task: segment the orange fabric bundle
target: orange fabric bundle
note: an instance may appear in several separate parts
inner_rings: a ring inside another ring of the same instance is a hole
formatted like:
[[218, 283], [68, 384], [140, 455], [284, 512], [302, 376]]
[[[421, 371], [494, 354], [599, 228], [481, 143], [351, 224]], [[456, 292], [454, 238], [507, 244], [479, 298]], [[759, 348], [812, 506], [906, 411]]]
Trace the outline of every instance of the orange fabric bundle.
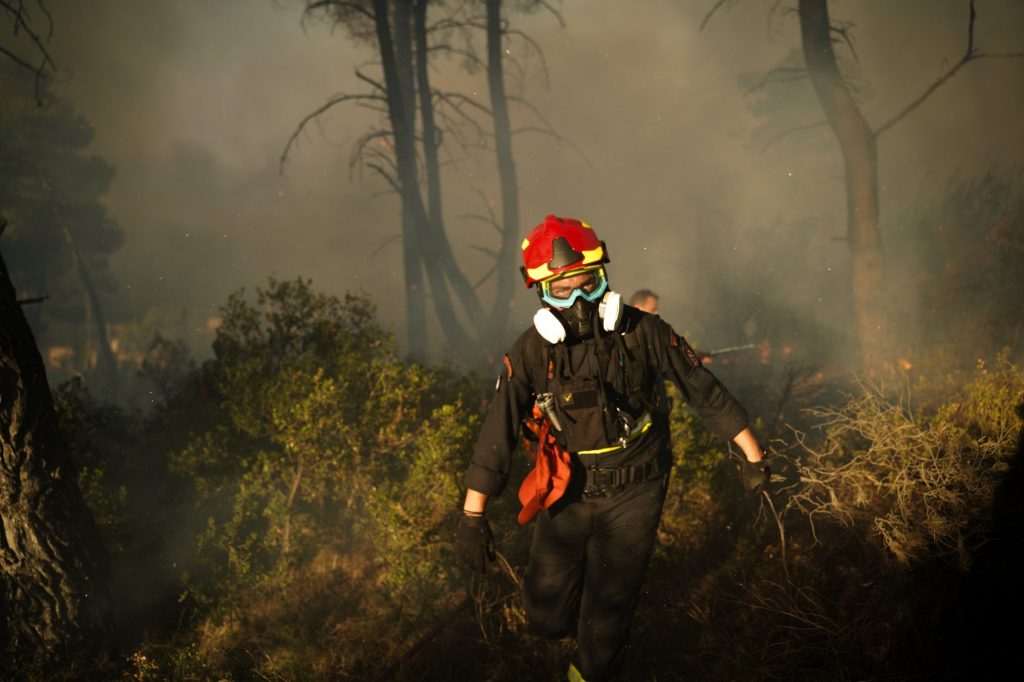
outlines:
[[[524, 426], [536, 436], [536, 450], [533, 454], [535, 462], [534, 466], [524, 479], [517, 495], [523, 507], [518, 516], [518, 524], [525, 525], [543, 508], [548, 508], [561, 498], [568, 486], [571, 472], [570, 455], [558, 445], [554, 435], [550, 433], [551, 426], [550, 421], [545, 418], [538, 406], [534, 405], [532, 418], [526, 420]], [[532, 438], [524, 442], [529, 455], [533, 445]]]

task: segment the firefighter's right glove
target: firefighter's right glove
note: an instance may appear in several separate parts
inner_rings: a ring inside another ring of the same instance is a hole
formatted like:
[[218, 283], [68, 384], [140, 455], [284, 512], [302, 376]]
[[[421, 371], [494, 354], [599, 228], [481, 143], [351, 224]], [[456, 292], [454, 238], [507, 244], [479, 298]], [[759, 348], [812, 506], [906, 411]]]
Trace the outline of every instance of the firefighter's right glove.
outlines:
[[741, 474], [744, 487], [749, 493], [758, 493], [762, 489], [766, 490], [771, 476], [771, 471], [767, 461], [763, 459], [758, 462], [754, 462], [744, 459], [741, 465]]
[[495, 553], [493, 535], [486, 517], [482, 515], [474, 516], [463, 514], [459, 522], [456, 534], [455, 545], [456, 554], [471, 568], [477, 572], [482, 574], [486, 573], [486, 562], [495, 560]]

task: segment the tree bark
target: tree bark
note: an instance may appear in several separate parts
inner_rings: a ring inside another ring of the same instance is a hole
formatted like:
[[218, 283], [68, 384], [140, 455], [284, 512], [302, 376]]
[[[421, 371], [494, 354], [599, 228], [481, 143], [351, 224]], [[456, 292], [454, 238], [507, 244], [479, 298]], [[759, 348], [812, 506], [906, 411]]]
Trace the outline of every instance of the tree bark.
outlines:
[[403, 246], [403, 258], [406, 292], [407, 337], [410, 357], [421, 360], [426, 354], [427, 336], [420, 233], [423, 209], [418, 192], [414, 140], [409, 133], [411, 116], [403, 99], [400, 77], [391, 34], [387, 0], [373, 0], [375, 27], [385, 80], [386, 101], [393, 134], [401, 202]]
[[443, 218], [439, 159], [438, 152], [440, 137], [435, 121], [429, 75], [429, 60], [426, 19], [428, 0], [414, 0], [414, 14], [413, 31], [415, 46], [415, 70], [422, 125], [422, 143], [427, 184], [428, 214], [432, 223], [439, 226], [443, 224]]
[[496, 159], [500, 182], [502, 209], [501, 242], [497, 257], [496, 296], [492, 313], [489, 334], [499, 338], [503, 335], [514, 298], [514, 288], [518, 279], [516, 266], [519, 226], [517, 174], [512, 149], [512, 138], [507, 98], [503, 78], [503, 57], [501, 19], [502, 0], [487, 0], [486, 7], [487, 63], [488, 82], [494, 127]]
[[[446, 277], [462, 297], [464, 305], [468, 303], [464, 290], [468, 285], [457, 266], [441, 226], [432, 224], [420, 193], [414, 121], [415, 113], [415, 99], [403, 81], [403, 74], [412, 74], [411, 0], [397, 0], [393, 40], [386, 0], [374, 0], [375, 23], [385, 79], [386, 98], [395, 141], [395, 152], [403, 214], [403, 230], [406, 237], [418, 245], [423, 271], [429, 280], [435, 309], [443, 331], [458, 354], [468, 352], [469, 344], [456, 317], [447, 286]], [[421, 347], [426, 345], [425, 325]]]
[[891, 348], [891, 335], [885, 286], [884, 252], [879, 220], [876, 144], [875, 137], [846, 86], [838, 68], [832, 46], [827, 0], [799, 0], [799, 11], [803, 52], [812, 84], [843, 154], [847, 197], [847, 237], [851, 260], [852, 288], [862, 368], [869, 372], [882, 367]]
[[[440, 166], [438, 154], [439, 135], [435, 122], [428, 68], [429, 64], [426, 21], [428, 0], [400, 0], [400, 5], [412, 3], [412, 35], [396, 36], [396, 40], [409, 40], [409, 48], [407, 56], [399, 52], [399, 59], [408, 58], [410, 71], [414, 71], [422, 129], [422, 145], [427, 188], [427, 203], [422, 230], [424, 267], [430, 278], [435, 310], [445, 336], [457, 355], [465, 357], [472, 352], [472, 345], [466, 332], [458, 320], [448, 287], [448, 281], [457, 282], [462, 273], [458, 270], [444, 228], [442, 207]], [[416, 111], [415, 102], [410, 101], [409, 111]], [[448, 274], [453, 268], [457, 271], [454, 278]]]
[[80, 493], [69, 452], [59, 430], [43, 362], [19, 304], [4, 261], [0, 255], [0, 659], [5, 663], [33, 661], [45, 665], [60, 665], [73, 659], [98, 653], [111, 637], [111, 613], [107, 582], [107, 558], [92, 517]]
[[[433, 307], [451, 350], [462, 357], [480, 354], [481, 341], [501, 334], [507, 322], [508, 310], [514, 295], [518, 224], [518, 195], [506, 96], [504, 91], [500, 20], [500, 2], [487, 8], [495, 17], [488, 74], [492, 101], [497, 107], [495, 134], [502, 195], [503, 233], [498, 259], [498, 292], [494, 310], [486, 312], [476, 291], [459, 266], [444, 227], [439, 157], [440, 132], [434, 117], [434, 104], [428, 70], [427, 15], [429, 0], [372, 0], [372, 17], [384, 74], [383, 91], [394, 141], [396, 179], [392, 180], [400, 195], [402, 211], [403, 257], [406, 283], [406, 304], [410, 351], [414, 357], [423, 357], [427, 338], [424, 281], [429, 283]], [[421, 192], [420, 163], [418, 144], [422, 144], [426, 197]], [[456, 306], [463, 308], [469, 329], [458, 318]], [[417, 139], [417, 113], [422, 117], [422, 138]]]

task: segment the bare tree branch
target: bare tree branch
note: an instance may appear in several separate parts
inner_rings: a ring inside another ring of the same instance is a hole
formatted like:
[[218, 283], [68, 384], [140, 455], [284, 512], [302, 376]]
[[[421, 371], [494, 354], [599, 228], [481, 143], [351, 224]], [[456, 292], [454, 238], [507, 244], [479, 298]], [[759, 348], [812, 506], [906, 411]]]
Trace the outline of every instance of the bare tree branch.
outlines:
[[846, 44], [854, 58], [855, 62], [859, 63], [859, 56], [853, 43], [851, 30], [853, 27], [853, 23], [846, 23], [842, 24], [834, 24], [829, 27], [830, 32], [839, 35]]
[[462, 148], [467, 149], [482, 146], [468, 141], [463, 137], [460, 125], [448, 115], [448, 109], [456, 114], [463, 125], [467, 125], [476, 133], [476, 139], [482, 142], [493, 137], [492, 133], [484, 128], [481, 122], [464, 110], [464, 107], [472, 108], [480, 111], [490, 118], [491, 114], [490, 109], [462, 93], [434, 91], [434, 96], [440, 104], [447, 105], [437, 108], [435, 113], [445, 122], [445, 126]]
[[[541, 63], [542, 72], [545, 80], [545, 84], [549, 84], [550, 80], [550, 75], [545, 56], [543, 50], [537, 41], [525, 32], [519, 29], [513, 29], [509, 28], [507, 22], [503, 22], [502, 34], [506, 36], [514, 36], [519, 38], [532, 48], [537, 55]], [[462, 23], [466, 26], [486, 31], [486, 25], [483, 18], [473, 17]]]
[[[560, 135], [541, 110], [529, 101], [523, 98], [515, 96], [509, 96], [508, 99], [524, 106], [540, 119], [549, 134], [557, 138], [575, 150], [584, 160], [590, 168], [596, 169], [595, 166], [583, 151], [570, 140]], [[519, 130], [524, 131], [528, 130], [527, 127]]]
[[367, 8], [356, 3], [339, 0], [315, 0], [308, 3], [303, 15], [312, 14], [319, 10], [335, 9], [338, 10], [350, 10], [361, 14], [370, 19], [371, 21], [375, 19], [374, 14]]
[[369, 77], [363, 74], [358, 68], [354, 70], [355, 75], [361, 80], [369, 84], [375, 89], [382, 93], [382, 95], [386, 93], [384, 85], [380, 82]]
[[478, 110], [490, 117], [493, 114], [489, 108], [470, 97], [462, 93], [456, 92], [447, 92], [434, 90], [434, 95], [447, 103], [457, 110], [461, 112], [460, 106], [456, 105], [452, 105], [452, 101], [460, 102]]
[[476, 68], [484, 68], [485, 64], [475, 53], [467, 49], [459, 48], [447, 43], [438, 43], [428, 47], [428, 52], [442, 52], [462, 57], [473, 66]]
[[474, 289], [478, 289], [482, 285], [492, 276], [496, 273], [498, 267], [496, 263], [490, 268], [488, 270], [473, 286]]
[[712, 17], [728, 0], [716, 0], [715, 4], [711, 8], [704, 17], [699, 27], [698, 32], [702, 32]]
[[[43, 57], [44, 63], [52, 67], [53, 62], [41, 38], [32, 28], [29, 23], [29, 18], [23, 2], [18, 2], [17, 8], [12, 7], [8, 1], [4, 0], [0, 5], [4, 9], [13, 15], [14, 33], [17, 36], [19, 31], [23, 31]], [[49, 30], [52, 36], [52, 20], [50, 20]], [[49, 13], [45, 14], [49, 19]]]
[[389, 236], [383, 239], [379, 245], [370, 253], [368, 259], [372, 260], [386, 247], [393, 243], [400, 242], [402, 239], [402, 235], [398, 233]]
[[503, 232], [503, 228], [494, 212], [492, 203], [487, 198], [486, 194], [478, 187], [474, 186], [473, 188], [481, 200], [489, 215], [485, 216], [478, 214], [463, 214], [462, 218], [469, 219], [476, 219], [493, 226], [499, 234]]
[[0, 44], [0, 54], [6, 55], [10, 60], [34, 73], [37, 72], [38, 68], [4, 47]]
[[776, 67], [766, 72], [759, 82], [747, 89], [744, 93], [745, 96], [752, 94], [770, 84], [779, 83], [794, 82], [808, 77], [808, 73], [805, 67]]
[[970, 5], [967, 41], [967, 46], [962, 58], [951, 67], [897, 114], [876, 129], [874, 133], [876, 138], [899, 122], [931, 96], [936, 90], [952, 78], [960, 69], [971, 61], [989, 58], [1017, 58], [1024, 57], [1024, 52], [1008, 53], [984, 53], [976, 51], [974, 44], [974, 29], [977, 14], [974, 5], [974, 0], [971, 0]]
[[[353, 146], [349, 162], [350, 172], [364, 163], [369, 155], [367, 148], [370, 143], [377, 139], [385, 140], [389, 139], [392, 134], [390, 130], [384, 129], [372, 130], [360, 136]], [[386, 158], [394, 170], [394, 160], [393, 155], [386, 155], [375, 150], [370, 150], [378, 153], [373, 155], [377, 158]]]
[[515, 29], [509, 30], [507, 29], [502, 32], [506, 35], [516, 35], [533, 48], [539, 59], [546, 87], [550, 84], [550, 73], [543, 50], [537, 42], [530, 36], [521, 30]]
[[466, 213], [461, 216], [463, 219], [480, 221], [493, 227], [498, 231], [501, 232], [501, 226], [494, 218], [478, 214]]
[[[471, 149], [483, 149], [488, 150], [491, 148], [483, 143], [489, 133], [476, 121], [463, 112], [459, 112], [460, 119], [456, 120], [448, 111], [455, 107], [438, 107], [435, 112], [442, 124], [438, 126], [439, 129], [444, 128], [460, 148], [467, 152]], [[463, 128], [468, 122], [476, 134], [476, 139], [482, 141], [478, 143], [472, 142], [464, 137]]]
[[368, 162], [366, 166], [379, 173], [391, 186], [396, 193], [401, 194], [401, 189], [398, 180], [391, 175], [388, 171], [378, 164], [370, 162]]
[[379, 95], [357, 94], [340, 94], [332, 97], [324, 104], [303, 118], [288, 139], [280, 158], [279, 165], [279, 171], [283, 176], [284, 170], [284, 166], [290, 149], [309, 122], [317, 118], [331, 108], [339, 103], [351, 101], [363, 101], [367, 100], [380, 101], [384, 98]]
[[548, 11], [553, 15], [554, 15], [561, 28], [566, 28], [567, 24], [559, 11], [552, 6], [545, 0], [537, 0], [537, 4]]
[[[8, 57], [11, 61], [35, 74], [35, 97], [37, 105], [42, 105], [42, 83], [47, 69], [55, 70], [55, 64], [43, 40], [30, 24], [31, 19], [28, 14], [23, 1], [19, 0], [15, 7], [9, 0], [0, 0], [0, 10], [4, 10], [10, 15], [13, 28], [13, 34], [17, 37], [21, 31], [28, 37], [40, 57], [39, 65], [33, 65], [27, 58], [23, 58], [6, 48], [0, 45], [0, 53]], [[42, 0], [37, 0], [36, 4], [46, 17], [48, 26], [48, 38], [52, 36], [53, 30], [52, 18]]]
[[597, 170], [596, 166], [583, 151], [575, 143], [556, 132], [550, 129], [532, 126], [519, 128], [512, 131], [513, 136], [523, 133], [533, 132], [550, 136], [556, 139], [560, 143], [564, 144], [574, 150], [592, 170]]
[[775, 143], [783, 138], [795, 133], [801, 132], [812, 129], [828, 125], [828, 121], [821, 121], [788, 129], [774, 136], [766, 142], [761, 151], [765, 151]]
[[470, 247], [475, 250], [479, 251], [496, 259], [499, 253], [495, 250], [481, 245], [471, 244]]
[[46, 18], [48, 27], [47, 34], [47, 40], [52, 39], [53, 35], [54, 24], [53, 19], [43, 0], [36, 0], [36, 3], [40, 10]]

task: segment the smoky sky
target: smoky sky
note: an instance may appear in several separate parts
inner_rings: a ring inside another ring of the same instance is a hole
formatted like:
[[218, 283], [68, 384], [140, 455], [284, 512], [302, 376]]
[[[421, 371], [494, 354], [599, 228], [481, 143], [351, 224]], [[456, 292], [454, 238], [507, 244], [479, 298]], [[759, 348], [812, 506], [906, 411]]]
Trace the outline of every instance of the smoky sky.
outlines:
[[[123, 317], [170, 310], [196, 349], [209, 348], [208, 320], [234, 289], [259, 286], [269, 277], [307, 276], [323, 291], [361, 290], [373, 296], [384, 322], [400, 332], [403, 312], [398, 202], [381, 178], [349, 167], [352, 143], [381, 122], [377, 113], [351, 105], [336, 106], [299, 138], [281, 176], [277, 161], [298, 120], [336, 93], [366, 91], [354, 69], [377, 75], [370, 46], [354, 43], [344, 30], [301, 20], [301, 3], [268, 0], [50, 2], [55, 24], [52, 51], [59, 68], [55, 91], [69, 100], [96, 128], [91, 150], [118, 169], [105, 202], [125, 233], [125, 245], [111, 262], [121, 288], [107, 294], [109, 308]], [[543, 48], [545, 65], [518, 40], [507, 45], [527, 73], [509, 87], [527, 97], [566, 141], [527, 131], [514, 138], [523, 235], [548, 212], [588, 220], [609, 245], [611, 285], [626, 293], [645, 286], [661, 293], [663, 317], [700, 337], [723, 306], [758, 306], [757, 297], [720, 298], [717, 291], [771, 291], [774, 297], [826, 325], [843, 325], [837, 302], [849, 293], [842, 166], [837, 145], [825, 126], [785, 136], [764, 148], [771, 135], [824, 120], [807, 81], [747, 92], [760, 74], [799, 55], [799, 27], [789, 4], [754, 0], [725, 3], [702, 32], [698, 27], [713, 2], [567, 0], [559, 5], [566, 26], [546, 12], [508, 15]], [[878, 140], [883, 232], [953, 175], [1024, 163], [1024, 59], [989, 59], [969, 64], [914, 113]], [[853, 77], [867, 121], [878, 127], [932, 83], [966, 48], [968, 3], [964, 0], [877, 2], [830, 2], [832, 16], [849, 23], [856, 55], [839, 45], [844, 70]], [[457, 254], [474, 282], [491, 264], [473, 245], [495, 246], [494, 230], [463, 216], [486, 211], [483, 197], [498, 202], [493, 155], [462, 150], [449, 141], [444, 194], [446, 221]], [[992, 53], [1024, 51], [1024, 2], [979, 0], [975, 45]], [[432, 71], [436, 87], [488, 97], [482, 74], [466, 74], [457, 60], [441, 58]], [[523, 288], [513, 314], [515, 328], [529, 323], [536, 300]], [[523, 106], [512, 108], [513, 127], [537, 126], [536, 116]], [[739, 325], [757, 317], [754, 308], [726, 311]], [[788, 258], [771, 244], [800, 245]]]

